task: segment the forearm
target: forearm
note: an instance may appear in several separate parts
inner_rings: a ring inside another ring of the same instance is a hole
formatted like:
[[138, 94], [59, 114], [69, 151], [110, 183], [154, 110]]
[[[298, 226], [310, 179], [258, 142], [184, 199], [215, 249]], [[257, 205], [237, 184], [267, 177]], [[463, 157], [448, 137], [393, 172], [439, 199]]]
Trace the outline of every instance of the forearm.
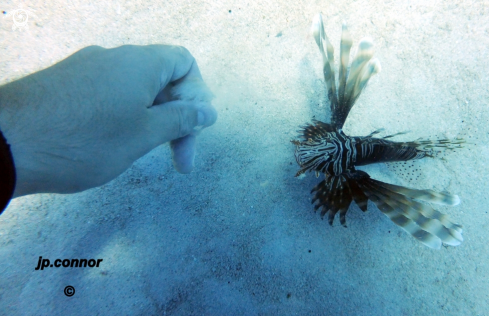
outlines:
[[47, 86], [51, 85], [45, 69], [43, 70], [7, 84], [0, 87], [0, 129], [10, 147], [15, 167], [17, 181], [13, 198], [34, 193], [47, 192], [42, 189], [48, 187], [50, 179], [46, 175], [43, 156], [49, 143], [49, 139], [46, 139], [48, 129], [56, 128], [46, 120], [46, 112], [54, 116], [58, 115], [54, 109], [58, 106], [53, 106], [53, 96]]

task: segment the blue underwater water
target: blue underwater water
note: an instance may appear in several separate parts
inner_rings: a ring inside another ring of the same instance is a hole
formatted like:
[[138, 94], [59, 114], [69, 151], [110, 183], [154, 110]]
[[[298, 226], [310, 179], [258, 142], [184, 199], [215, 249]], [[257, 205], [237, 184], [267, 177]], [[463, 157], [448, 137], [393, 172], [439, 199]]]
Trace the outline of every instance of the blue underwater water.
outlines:
[[[489, 222], [487, 213], [489, 112], [487, 49], [487, 5], [477, 1], [420, 3], [372, 1], [294, 2], [139, 2], [75, 3], [24, 4], [36, 15], [29, 19], [28, 29], [13, 31], [10, 18], [0, 19], [0, 84], [5, 84], [50, 66], [85, 46], [94, 45], [109, 47], [163, 43], [185, 46], [196, 59], [207, 86], [216, 97], [211, 101], [219, 116], [215, 124], [198, 133], [194, 171], [182, 175], [175, 170], [169, 145], [157, 146], [108, 184], [75, 194], [36, 194], [14, 199], [0, 217], [0, 315], [336, 315], [488, 315], [489, 274], [487, 232]], [[468, 142], [463, 148], [408, 163], [383, 163], [358, 167], [379, 181], [410, 188], [432, 190], [460, 196], [460, 204], [453, 206], [431, 204], [463, 227], [463, 242], [457, 247], [443, 245], [438, 251], [425, 246], [390, 220], [370, 201], [366, 213], [353, 203], [346, 215], [347, 229], [336, 218], [332, 227], [313, 209], [311, 189], [323, 180], [310, 173], [300, 179], [293, 176], [299, 171], [291, 141], [298, 138], [298, 129], [314, 119], [330, 122], [331, 117], [322, 59], [310, 30], [312, 18], [321, 11], [325, 30], [335, 50], [335, 70], [338, 66], [342, 23], [347, 21], [353, 42], [352, 59], [362, 38], [369, 36], [382, 70], [372, 78], [347, 117], [343, 130], [347, 135], [364, 136], [383, 127], [382, 136], [408, 131], [392, 140], [463, 138]], [[87, 267], [63, 267], [63, 259], [87, 259]], [[35, 270], [41, 257], [62, 265]], [[1, 9], [11, 13], [19, 4], [8, 1]], [[103, 259], [97, 267], [89, 267], [89, 259]], [[65, 294], [67, 285], [76, 289], [72, 297]]]

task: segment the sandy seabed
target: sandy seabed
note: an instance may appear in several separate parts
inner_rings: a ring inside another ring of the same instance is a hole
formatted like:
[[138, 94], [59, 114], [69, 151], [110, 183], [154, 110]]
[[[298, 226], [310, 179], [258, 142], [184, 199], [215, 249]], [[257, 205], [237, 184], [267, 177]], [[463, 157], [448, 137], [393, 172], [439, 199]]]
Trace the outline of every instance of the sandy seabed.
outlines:
[[[22, 7], [34, 11], [27, 30], [13, 32], [11, 19], [0, 18], [0, 83], [5, 83], [49, 66], [87, 45], [114, 47], [125, 44], [170, 44], [187, 46], [197, 60], [204, 78], [216, 97], [214, 104], [220, 115], [216, 124], [200, 135], [195, 172], [181, 176], [172, 167], [168, 145], [160, 146], [136, 162], [127, 172], [102, 187], [71, 195], [42, 194], [15, 199], [0, 218], [0, 315], [167, 315], [487, 315], [489, 311], [489, 216], [488, 212], [489, 136], [489, 3], [485, 1], [211, 1], [71, 1], [28, 2], [3, 1], [0, 9], [7, 11]], [[325, 28], [334, 46], [338, 49], [342, 21], [347, 21], [355, 46], [363, 36], [372, 37], [383, 71], [373, 78], [352, 111], [344, 128], [349, 135], [364, 135], [383, 127], [388, 134], [411, 131], [397, 139], [415, 139], [421, 137], [465, 137], [474, 144], [440, 159], [425, 159], [416, 163], [414, 177], [398, 167], [381, 164], [364, 168], [376, 179], [411, 187], [458, 193], [463, 203], [455, 207], [436, 207], [464, 226], [464, 242], [459, 246], [433, 250], [421, 245], [372, 205], [366, 214], [353, 205], [347, 216], [348, 229], [342, 228], [337, 221], [332, 228], [313, 211], [309, 190], [318, 182], [312, 174], [300, 181], [293, 176], [298, 169], [290, 142], [299, 127], [314, 117], [325, 120], [328, 116], [320, 55], [309, 30], [313, 15], [323, 13]], [[51, 268], [35, 272], [39, 256], [51, 259], [104, 258], [99, 268]], [[62, 294], [68, 284], [77, 290], [72, 298]]]

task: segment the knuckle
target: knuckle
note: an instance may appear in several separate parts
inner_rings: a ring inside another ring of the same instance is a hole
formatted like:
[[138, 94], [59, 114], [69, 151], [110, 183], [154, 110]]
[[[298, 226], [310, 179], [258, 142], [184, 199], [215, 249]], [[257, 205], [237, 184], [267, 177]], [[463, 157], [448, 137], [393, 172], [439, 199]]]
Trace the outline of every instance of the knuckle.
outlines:
[[193, 123], [190, 119], [191, 115], [191, 111], [186, 107], [176, 107], [173, 109], [175, 115], [178, 119], [176, 120], [177, 124], [177, 129], [175, 129], [179, 132], [177, 134], [179, 138], [187, 135], [190, 133], [193, 126], [192, 123]]
[[194, 58], [193, 56], [187, 48], [183, 46], [176, 46], [176, 47], [179, 51], [181, 55], [187, 59], [189, 59], [193, 60]]

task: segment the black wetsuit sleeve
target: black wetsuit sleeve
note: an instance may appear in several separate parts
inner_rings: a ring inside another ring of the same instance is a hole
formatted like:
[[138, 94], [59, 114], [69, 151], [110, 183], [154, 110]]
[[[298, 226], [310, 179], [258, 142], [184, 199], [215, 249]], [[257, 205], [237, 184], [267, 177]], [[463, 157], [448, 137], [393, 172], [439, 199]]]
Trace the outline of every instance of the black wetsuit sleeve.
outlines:
[[16, 179], [15, 167], [14, 162], [10, 148], [10, 146], [7, 141], [4, 137], [2, 132], [0, 130], [0, 214], [5, 210], [9, 203], [12, 198], [15, 189]]

